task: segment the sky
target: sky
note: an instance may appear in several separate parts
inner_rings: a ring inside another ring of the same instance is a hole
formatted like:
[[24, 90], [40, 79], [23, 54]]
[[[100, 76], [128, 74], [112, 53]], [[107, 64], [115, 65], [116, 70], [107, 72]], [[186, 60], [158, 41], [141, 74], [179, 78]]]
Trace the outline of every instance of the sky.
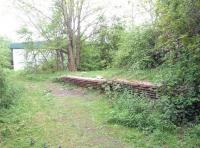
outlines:
[[[0, 36], [2, 36], [6, 37], [12, 41], [15, 42], [20, 41], [20, 38], [17, 32], [20, 28], [22, 26], [26, 23], [25, 18], [26, 17], [24, 13], [15, 7], [14, 2], [15, 4], [16, 0], [0, 0]], [[132, 11], [134, 11], [133, 14], [136, 15], [135, 24], [139, 24], [143, 22], [146, 16], [141, 14], [137, 15], [137, 4], [139, 0], [132, 0], [134, 5], [134, 10], [132, 10], [130, 5], [126, 5], [128, 4], [128, 0], [94, 0], [96, 4], [107, 8], [106, 14], [108, 17], [112, 15], [120, 16], [123, 17], [132, 16]], [[32, 2], [36, 5], [36, 6], [46, 14], [48, 14], [50, 6], [51, 6], [52, 2], [52, 0], [28, 0]]]
[[[17, 33], [17, 32], [20, 28], [20, 27], [25, 25], [26, 23], [25, 14], [21, 11], [15, 6], [16, 1], [14, 0], [0, 0], [0, 36], [3, 36], [9, 39], [14, 42], [16, 42], [21, 39]], [[30, 1], [34, 1], [39, 8], [46, 13], [49, 9], [51, 2], [51, 0], [32, 0]]]
[[20, 21], [18, 17], [17, 17], [14, 8], [13, 10], [10, 4], [10, 0], [0, 0], [0, 34], [1, 36], [5, 36], [11, 39], [16, 39], [16, 29], [20, 27], [20, 23], [19, 23]]

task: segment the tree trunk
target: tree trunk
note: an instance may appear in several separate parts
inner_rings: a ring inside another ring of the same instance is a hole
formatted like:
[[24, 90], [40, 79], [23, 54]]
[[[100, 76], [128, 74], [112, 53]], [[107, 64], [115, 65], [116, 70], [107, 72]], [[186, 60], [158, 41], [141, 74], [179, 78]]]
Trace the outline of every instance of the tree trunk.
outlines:
[[56, 69], [58, 72], [59, 68], [59, 54], [57, 50], [56, 51]]
[[85, 1], [86, 0], [80, 0], [79, 3], [79, 5], [77, 9], [78, 9], [77, 12], [78, 12], [77, 15], [77, 29], [76, 44], [76, 64], [79, 69], [80, 67], [81, 53], [81, 18], [83, 5]]
[[71, 71], [77, 71], [77, 69], [75, 61], [74, 54], [73, 49], [74, 51], [73, 40], [73, 36], [72, 23], [72, 19], [73, 18], [69, 17], [67, 22], [67, 26], [68, 42], [68, 50], [67, 48], [68, 52], [68, 70]]
[[77, 71], [77, 70], [74, 58], [73, 51], [73, 47], [71, 43], [68, 43], [68, 70], [71, 71]]
[[77, 31], [76, 45], [76, 62], [77, 68], [80, 68], [80, 61], [81, 47], [81, 29], [80, 22], [81, 24], [80, 19], [81, 19], [79, 14], [78, 19], [78, 31], [77, 29], [78, 33]]
[[64, 61], [64, 57], [63, 52], [60, 51], [61, 64], [62, 70], [66, 69], [65, 68]]
[[74, 10], [74, 2], [73, 0], [71, 1], [67, 1], [69, 2], [68, 5], [67, 5], [65, 0], [62, 0], [63, 13], [65, 22], [65, 26], [67, 33], [67, 43], [68, 59], [68, 70], [71, 71], [77, 71], [77, 69], [74, 56], [74, 52], [73, 41], [74, 41], [73, 36], [73, 27], [72, 29]]

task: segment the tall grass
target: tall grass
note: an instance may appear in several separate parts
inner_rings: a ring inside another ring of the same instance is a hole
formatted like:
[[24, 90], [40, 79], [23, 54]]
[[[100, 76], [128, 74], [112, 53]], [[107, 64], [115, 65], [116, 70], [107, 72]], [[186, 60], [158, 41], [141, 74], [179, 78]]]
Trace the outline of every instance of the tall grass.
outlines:
[[3, 109], [8, 108], [14, 103], [17, 98], [19, 98], [19, 95], [21, 91], [22, 90], [20, 86], [14, 82], [13, 82], [7, 78], [7, 73], [2, 69], [0, 69], [0, 110]]
[[[171, 113], [175, 110], [170, 104], [167, 98], [162, 98], [158, 100], [150, 100], [150, 99], [135, 95], [132, 91], [126, 90], [120, 93], [107, 91], [107, 97], [111, 106], [112, 110], [107, 114], [107, 119], [108, 123], [115, 124], [119, 124], [127, 127], [136, 128], [145, 133], [151, 137], [156, 141], [158, 141], [162, 144], [169, 144], [173, 145], [173, 143], [179, 141], [180, 147], [200, 147], [200, 143], [198, 139], [200, 138], [200, 124], [193, 126], [177, 126], [171, 119], [171, 115], [176, 115]], [[177, 147], [176, 143], [175, 145], [171, 147]]]
[[109, 120], [107, 121], [117, 123], [130, 127], [136, 127], [142, 130], [149, 131], [153, 132], [153, 131], [158, 129], [167, 131], [171, 131], [177, 128], [176, 127], [170, 120], [167, 120], [162, 112], [161, 106], [162, 106], [161, 102], [157, 100], [150, 100], [144, 97], [135, 95], [132, 91], [126, 90], [122, 93], [120, 93], [114, 92], [114, 95], [110, 95], [109, 100], [113, 108], [113, 112], [110, 113]]

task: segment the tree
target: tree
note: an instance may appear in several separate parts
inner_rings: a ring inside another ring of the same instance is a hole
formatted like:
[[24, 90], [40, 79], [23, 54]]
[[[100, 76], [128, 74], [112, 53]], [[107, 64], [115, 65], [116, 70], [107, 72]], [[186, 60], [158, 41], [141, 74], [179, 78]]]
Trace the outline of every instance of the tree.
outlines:
[[[67, 54], [68, 63], [67, 66], [70, 71], [75, 71], [79, 68], [81, 59], [80, 58], [81, 51], [82, 45], [81, 45], [84, 40], [91, 37], [90, 33], [97, 28], [94, 26], [98, 25], [98, 19], [95, 18], [98, 17], [101, 8], [97, 7], [91, 6], [91, 1], [87, 0], [56, 0], [53, 7], [53, 15], [50, 17], [46, 15], [40, 10], [36, 7], [30, 3], [26, 2], [23, 0], [18, 0], [19, 5], [23, 10], [27, 12], [27, 16], [29, 21], [32, 25], [43, 38], [49, 42], [53, 42], [57, 47], [53, 46], [57, 49], [63, 54]], [[59, 40], [62, 40], [62, 44], [60, 44]], [[37, 19], [41, 17], [43, 19]], [[64, 45], [63, 43], [64, 40]]]
[[68, 49], [67, 48], [68, 56], [68, 67], [70, 71], [76, 71], [78, 67], [79, 69], [80, 64], [81, 46], [82, 38], [84, 35], [86, 39], [87, 38], [85, 34], [85, 32], [89, 29], [87, 28], [93, 27], [94, 30], [96, 25], [98, 24], [98, 19], [95, 18], [98, 17], [98, 12], [102, 9], [98, 8], [92, 8], [89, 1], [87, 0], [61, 0], [61, 4], [60, 4], [64, 19], [64, 25], [67, 33], [67, 37]]

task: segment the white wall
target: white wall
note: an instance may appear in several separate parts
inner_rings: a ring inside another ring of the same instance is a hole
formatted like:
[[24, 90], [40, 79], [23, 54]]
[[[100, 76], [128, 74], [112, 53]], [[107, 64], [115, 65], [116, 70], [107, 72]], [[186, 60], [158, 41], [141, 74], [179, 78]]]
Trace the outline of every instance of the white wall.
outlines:
[[26, 53], [24, 49], [13, 49], [13, 64], [14, 70], [23, 70], [25, 67], [25, 60], [26, 62], [25, 57], [25, 53]]

